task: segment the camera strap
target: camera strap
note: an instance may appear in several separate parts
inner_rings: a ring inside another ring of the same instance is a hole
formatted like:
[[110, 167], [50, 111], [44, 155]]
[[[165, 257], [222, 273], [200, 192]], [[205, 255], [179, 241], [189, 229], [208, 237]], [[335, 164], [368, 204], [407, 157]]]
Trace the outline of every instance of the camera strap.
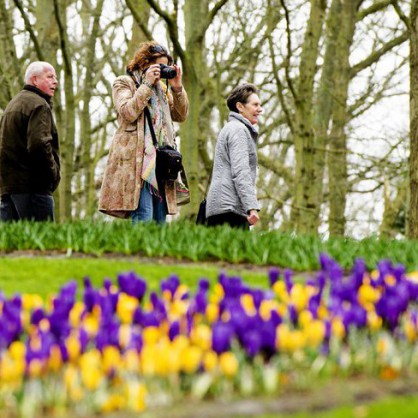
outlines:
[[147, 106], [144, 108], [144, 112], [146, 121], [144, 121], [145, 124], [147, 120], [148, 122], [149, 127], [153, 141], [153, 143], [156, 149], [158, 148], [158, 144], [153, 126], [150, 112]]

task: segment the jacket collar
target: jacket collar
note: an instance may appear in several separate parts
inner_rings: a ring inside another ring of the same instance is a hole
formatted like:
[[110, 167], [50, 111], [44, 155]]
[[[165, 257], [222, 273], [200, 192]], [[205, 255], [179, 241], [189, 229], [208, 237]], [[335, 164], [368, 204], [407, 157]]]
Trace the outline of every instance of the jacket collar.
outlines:
[[240, 121], [242, 123], [248, 128], [253, 136], [253, 137], [257, 138], [258, 134], [258, 128], [256, 125], [252, 125], [249, 120], [244, 117], [238, 113], [236, 112], [231, 111], [229, 114], [229, 121], [234, 120]]
[[25, 90], [30, 91], [37, 94], [47, 101], [47, 102], [52, 108], [51, 97], [47, 95], [40, 90], [34, 86], [27, 84], [25, 84], [23, 88]]

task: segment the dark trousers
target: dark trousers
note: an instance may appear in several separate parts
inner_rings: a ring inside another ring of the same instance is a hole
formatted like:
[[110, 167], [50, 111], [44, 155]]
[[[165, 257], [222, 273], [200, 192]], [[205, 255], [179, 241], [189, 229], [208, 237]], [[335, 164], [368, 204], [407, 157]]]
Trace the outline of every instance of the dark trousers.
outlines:
[[54, 221], [54, 201], [52, 195], [31, 193], [26, 194], [9, 194], [1, 196], [0, 213], [0, 220], [4, 222], [11, 221], [25, 220], [42, 221]]
[[211, 216], [207, 218], [207, 226], [215, 226], [227, 224], [233, 228], [238, 228], [246, 230], [249, 230], [249, 225], [248, 221], [244, 216], [236, 214], [232, 212], [227, 212], [222, 214]]

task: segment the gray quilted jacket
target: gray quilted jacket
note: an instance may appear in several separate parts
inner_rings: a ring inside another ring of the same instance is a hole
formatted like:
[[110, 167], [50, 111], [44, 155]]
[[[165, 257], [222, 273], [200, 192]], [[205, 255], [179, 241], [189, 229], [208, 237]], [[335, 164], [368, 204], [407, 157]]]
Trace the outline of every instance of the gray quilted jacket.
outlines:
[[251, 209], [259, 210], [260, 206], [257, 200], [256, 191], [257, 161], [257, 153], [256, 142], [259, 130], [246, 119], [236, 112], [230, 112], [228, 121], [219, 134], [216, 146], [213, 171], [211, 182], [207, 197], [206, 216], [208, 217], [228, 212], [232, 212], [246, 216]]

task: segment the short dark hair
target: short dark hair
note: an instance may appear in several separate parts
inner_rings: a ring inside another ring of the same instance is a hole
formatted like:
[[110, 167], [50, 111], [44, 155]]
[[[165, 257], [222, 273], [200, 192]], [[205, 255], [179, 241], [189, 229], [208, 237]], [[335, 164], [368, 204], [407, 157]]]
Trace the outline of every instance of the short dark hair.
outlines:
[[238, 102], [245, 104], [247, 103], [249, 97], [253, 94], [258, 94], [259, 91], [255, 85], [247, 83], [238, 86], [233, 89], [227, 98], [227, 105], [230, 110], [238, 113], [238, 110], [236, 106]]

